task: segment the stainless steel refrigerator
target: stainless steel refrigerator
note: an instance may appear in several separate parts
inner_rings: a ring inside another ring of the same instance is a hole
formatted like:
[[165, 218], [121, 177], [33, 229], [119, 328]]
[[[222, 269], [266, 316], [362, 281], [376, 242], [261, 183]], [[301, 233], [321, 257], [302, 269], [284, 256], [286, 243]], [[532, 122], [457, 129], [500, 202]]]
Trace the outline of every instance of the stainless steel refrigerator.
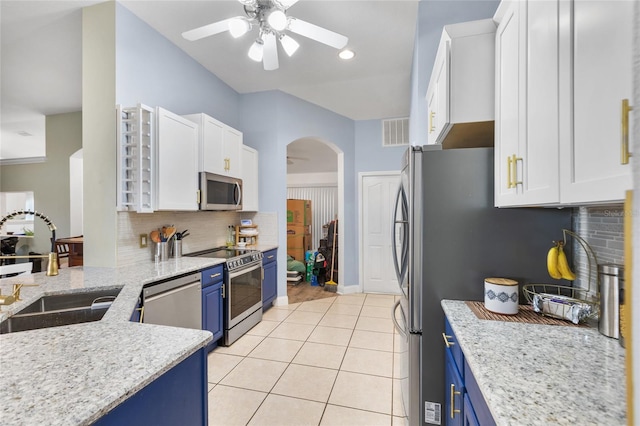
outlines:
[[571, 229], [572, 209], [538, 208], [519, 208], [499, 209], [494, 207], [494, 152], [492, 148], [477, 148], [442, 150], [437, 147], [410, 147], [403, 156], [401, 182], [397, 195], [393, 221], [394, 261], [402, 295], [394, 308], [396, 327], [401, 335], [400, 376], [403, 404], [409, 425], [445, 424], [444, 413], [445, 400], [444, 383], [444, 315], [440, 303], [442, 299], [471, 300], [484, 300], [484, 277], [505, 277], [518, 280], [520, 284], [547, 282], [546, 255], [552, 241], [561, 237], [563, 228]]

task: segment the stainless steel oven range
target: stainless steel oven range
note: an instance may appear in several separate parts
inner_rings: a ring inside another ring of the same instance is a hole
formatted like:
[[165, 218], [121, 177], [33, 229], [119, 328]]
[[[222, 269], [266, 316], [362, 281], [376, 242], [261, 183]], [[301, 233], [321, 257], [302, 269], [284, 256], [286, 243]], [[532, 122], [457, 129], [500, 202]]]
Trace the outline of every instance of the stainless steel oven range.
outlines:
[[262, 317], [262, 284], [264, 277], [262, 266], [262, 252], [254, 250], [220, 247], [188, 254], [185, 256], [219, 258], [225, 259], [224, 268], [224, 288], [223, 292], [224, 304], [224, 345], [228, 346], [261, 321]]

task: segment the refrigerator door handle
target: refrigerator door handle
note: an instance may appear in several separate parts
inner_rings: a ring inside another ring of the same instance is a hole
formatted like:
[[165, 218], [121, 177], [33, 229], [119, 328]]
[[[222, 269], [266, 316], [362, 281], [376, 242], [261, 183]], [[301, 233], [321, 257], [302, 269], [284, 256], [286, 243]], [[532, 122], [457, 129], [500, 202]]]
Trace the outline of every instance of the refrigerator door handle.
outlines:
[[398, 324], [396, 317], [396, 312], [401, 302], [399, 299], [398, 301], [396, 301], [392, 308], [391, 316], [394, 326], [399, 333], [406, 339], [407, 337], [406, 328], [407, 327], [403, 328]]
[[[397, 215], [399, 203], [401, 199], [402, 193], [402, 186], [400, 186], [397, 193], [395, 202], [391, 232], [392, 250], [393, 262], [397, 279], [402, 292], [402, 285], [404, 278], [401, 270], [403, 268], [398, 262], [398, 258], [396, 250], [396, 237], [397, 239], [396, 225], [399, 224], [406, 225], [407, 221], [397, 221]], [[404, 253], [404, 247], [405, 241], [402, 241], [403, 247], [403, 255]]]

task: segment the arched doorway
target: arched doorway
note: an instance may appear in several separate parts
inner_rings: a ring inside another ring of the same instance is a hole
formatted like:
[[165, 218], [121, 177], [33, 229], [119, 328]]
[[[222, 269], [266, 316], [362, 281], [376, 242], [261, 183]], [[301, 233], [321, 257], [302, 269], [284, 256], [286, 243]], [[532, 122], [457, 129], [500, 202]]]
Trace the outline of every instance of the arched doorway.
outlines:
[[[308, 199], [312, 201], [312, 239], [311, 247], [314, 251], [318, 250], [322, 240], [326, 240], [328, 229], [326, 225], [337, 218], [338, 223], [335, 250], [335, 262], [332, 258], [329, 267], [335, 264], [332, 280], [338, 283], [338, 292], [342, 291], [344, 271], [339, 265], [344, 265], [343, 252], [337, 247], [344, 247], [344, 236], [340, 229], [343, 223], [344, 213], [344, 155], [342, 150], [334, 144], [318, 138], [309, 137], [295, 140], [287, 144], [287, 198], [302, 199]], [[322, 287], [317, 287], [308, 292], [291, 292], [289, 303], [294, 303], [324, 296]]]

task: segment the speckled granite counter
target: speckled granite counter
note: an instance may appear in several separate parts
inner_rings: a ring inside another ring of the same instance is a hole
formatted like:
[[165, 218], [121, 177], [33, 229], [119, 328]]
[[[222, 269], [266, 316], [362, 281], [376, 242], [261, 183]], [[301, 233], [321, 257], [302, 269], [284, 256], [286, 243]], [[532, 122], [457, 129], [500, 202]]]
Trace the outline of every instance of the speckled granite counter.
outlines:
[[81, 324], [0, 335], [0, 422], [4, 425], [76, 425], [89, 424], [99, 418], [211, 341], [212, 335], [207, 331], [133, 323], [128, 320], [136, 306], [138, 296], [145, 284], [220, 264], [222, 260], [185, 257], [155, 264], [151, 262], [124, 268], [93, 268], [89, 267], [61, 268], [58, 276], [48, 277], [43, 273], [0, 280], [0, 288], [3, 294], [9, 294], [13, 283], [37, 284], [37, 287], [23, 287], [21, 294], [22, 301], [0, 308], [0, 322], [43, 295], [110, 287], [123, 287], [118, 296], [101, 321]]
[[478, 319], [464, 302], [444, 300], [442, 305], [474, 376], [495, 420], [498, 425], [626, 425], [625, 352], [617, 340], [602, 336], [596, 328], [522, 324]]

